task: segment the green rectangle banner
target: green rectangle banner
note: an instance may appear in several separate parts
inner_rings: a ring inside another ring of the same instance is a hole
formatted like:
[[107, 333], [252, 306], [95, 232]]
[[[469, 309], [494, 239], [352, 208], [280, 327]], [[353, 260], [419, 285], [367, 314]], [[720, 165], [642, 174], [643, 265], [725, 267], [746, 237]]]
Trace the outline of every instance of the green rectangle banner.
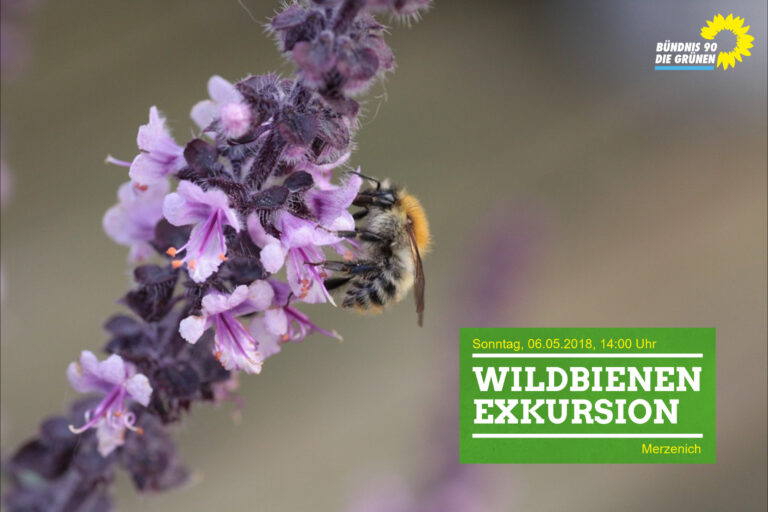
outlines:
[[460, 328], [460, 463], [712, 463], [716, 461], [715, 434], [715, 328]]

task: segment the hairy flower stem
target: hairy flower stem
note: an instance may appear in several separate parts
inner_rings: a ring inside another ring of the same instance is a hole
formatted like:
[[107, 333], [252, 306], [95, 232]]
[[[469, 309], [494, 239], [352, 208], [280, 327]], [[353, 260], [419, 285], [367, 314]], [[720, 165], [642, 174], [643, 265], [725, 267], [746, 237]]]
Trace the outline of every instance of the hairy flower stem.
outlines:
[[344, 0], [341, 6], [338, 10], [333, 25], [333, 29], [337, 36], [338, 35], [345, 33], [351, 26], [358, 14], [365, 5], [366, 4], [365, 0]]

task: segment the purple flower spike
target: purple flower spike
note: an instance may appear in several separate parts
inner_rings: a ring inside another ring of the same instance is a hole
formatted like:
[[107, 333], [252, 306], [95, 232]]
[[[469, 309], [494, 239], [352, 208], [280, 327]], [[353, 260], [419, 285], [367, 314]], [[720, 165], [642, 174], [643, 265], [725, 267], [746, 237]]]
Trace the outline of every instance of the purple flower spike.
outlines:
[[[290, 0], [268, 25], [283, 55], [294, 63], [294, 72], [283, 77], [272, 73], [250, 75], [234, 84], [216, 75], [207, 80], [209, 98], [194, 105], [189, 114], [200, 130], [192, 139], [177, 145], [157, 107], [149, 109], [149, 121], [138, 129], [139, 154], [131, 162], [109, 156], [106, 162], [128, 169], [131, 181], [119, 187], [118, 202], [103, 217], [103, 228], [114, 241], [130, 247], [130, 260], [145, 260], [155, 251], [165, 251], [173, 261], [134, 267], [135, 284], [120, 300], [134, 315], [114, 315], [105, 325], [111, 336], [104, 349], [112, 355], [101, 363], [88, 351], [67, 369], [69, 378], [76, 390], [100, 394], [75, 403], [71, 413], [44, 423], [42, 430], [11, 457], [9, 489], [2, 500], [10, 512], [51, 509], [105, 512], [110, 509], [110, 490], [116, 467], [124, 468], [139, 491], [162, 491], [182, 484], [188, 476], [170, 439], [169, 425], [177, 423], [199, 402], [240, 401], [235, 391], [239, 371], [260, 373], [264, 359], [280, 351], [284, 343], [301, 341], [313, 333], [341, 339], [335, 330], [322, 329], [299, 310], [300, 303], [334, 303], [324, 281], [329, 277], [322, 262], [353, 258], [358, 249], [350, 207], [359, 192], [363, 177], [337, 170], [351, 158], [361, 105], [353, 98], [394, 68], [394, 56], [383, 38], [387, 29], [373, 17], [378, 11], [397, 17], [412, 17], [429, 4], [429, 0]], [[144, 435], [125, 434], [128, 429]]]
[[85, 413], [86, 424], [78, 428], [70, 425], [70, 430], [77, 435], [91, 428], [97, 428], [98, 452], [105, 457], [125, 442], [125, 430], [128, 429], [141, 434], [141, 428], [135, 426], [136, 416], [125, 407], [125, 400], [129, 398], [145, 407], [149, 404], [152, 389], [146, 376], [137, 372], [131, 363], [125, 363], [119, 355], [112, 355], [100, 363], [91, 351], [82, 351], [79, 361], [71, 362], [67, 370], [68, 379], [75, 390], [82, 393], [96, 392], [105, 395], [99, 404]]
[[265, 310], [271, 305], [274, 295], [272, 287], [265, 281], [257, 281], [249, 286], [240, 285], [229, 295], [216, 291], [208, 294], [202, 300], [202, 316], [190, 316], [181, 321], [179, 331], [182, 337], [190, 343], [195, 344], [209, 327], [214, 327], [215, 333], [214, 355], [227, 370], [242, 370], [248, 373], [260, 373], [263, 361], [262, 355], [258, 351], [259, 343], [253, 336], [235, 317]]
[[165, 120], [154, 105], [150, 110], [148, 124], [140, 126], [136, 141], [141, 152], [133, 161], [130, 166], [129, 174], [132, 180], [141, 185], [148, 185], [162, 180], [169, 174], [174, 174], [187, 165], [183, 156], [183, 147], [179, 146], [171, 136], [165, 124]]
[[174, 267], [178, 268], [184, 264], [188, 265], [190, 277], [196, 282], [203, 282], [217, 270], [226, 257], [227, 250], [224, 233], [224, 226], [228, 225], [240, 232], [240, 222], [235, 211], [230, 207], [227, 195], [222, 190], [213, 190], [205, 191], [197, 185], [183, 180], [179, 185], [177, 191], [166, 196], [163, 205], [163, 214], [170, 223], [177, 226], [194, 225], [187, 243], [179, 248], [170, 247], [167, 253], [174, 258], [178, 252], [187, 251], [182, 260], [174, 260]]
[[250, 107], [243, 102], [243, 97], [233, 84], [219, 76], [215, 75], [209, 79], [208, 88], [210, 99], [199, 102], [192, 108], [190, 116], [203, 131], [210, 131], [213, 127], [218, 127], [226, 138], [235, 139], [239, 138], [246, 134], [250, 128], [253, 116]]
[[338, 332], [325, 330], [312, 322], [309, 317], [290, 305], [291, 300], [295, 297], [290, 287], [283, 282], [275, 281], [269, 281], [274, 291], [273, 305], [262, 314], [254, 318], [249, 326], [249, 330], [255, 338], [259, 339], [259, 351], [264, 360], [281, 351], [281, 344], [288, 342], [300, 342], [314, 332], [338, 339], [344, 340]]
[[120, 186], [118, 193], [119, 202], [108, 210], [105, 214], [102, 221], [103, 227], [108, 236], [118, 243], [130, 247], [129, 260], [134, 263], [147, 260], [154, 252], [149, 242], [154, 238], [156, 224], [163, 216], [163, 200], [170, 187], [166, 179], [147, 186], [140, 187], [129, 181]]

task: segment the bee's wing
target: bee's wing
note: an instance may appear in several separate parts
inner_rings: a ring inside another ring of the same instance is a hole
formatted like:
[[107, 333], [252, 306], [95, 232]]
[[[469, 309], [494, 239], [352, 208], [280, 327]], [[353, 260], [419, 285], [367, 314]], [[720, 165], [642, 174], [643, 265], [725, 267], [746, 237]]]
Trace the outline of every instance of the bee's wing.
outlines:
[[415, 269], [414, 286], [414, 291], [416, 303], [416, 311], [418, 315], [418, 324], [421, 328], [423, 324], [423, 315], [425, 304], [424, 296], [425, 292], [425, 279], [420, 255], [413, 230], [412, 225], [408, 224], [406, 228], [409, 237], [411, 250], [414, 262]]

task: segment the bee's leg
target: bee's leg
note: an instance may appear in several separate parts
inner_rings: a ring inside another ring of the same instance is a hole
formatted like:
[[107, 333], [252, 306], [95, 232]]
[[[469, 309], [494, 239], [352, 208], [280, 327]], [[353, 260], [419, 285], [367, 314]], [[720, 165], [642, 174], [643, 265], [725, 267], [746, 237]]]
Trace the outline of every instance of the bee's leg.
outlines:
[[363, 241], [374, 242], [386, 242], [386, 239], [373, 232], [366, 230], [358, 229], [353, 231], [335, 231], [336, 235], [343, 238], [356, 238]]
[[321, 266], [328, 270], [342, 272], [349, 275], [355, 275], [371, 271], [377, 269], [377, 265], [371, 262], [359, 261], [354, 262], [332, 261], [324, 261], [326, 262], [312, 263], [312, 265]]
[[391, 208], [395, 201], [392, 192], [387, 191], [363, 192], [358, 194], [351, 204], [362, 207], [375, 206], [385, 208]]
[[327, 290], [330, 291], [334, 290], [344, 285], [353, 278], [350, 276], [346, 276], [344, 277], [338, 277], [326, 279], [324, 280], [324, 284]]
[[369, 211], [368, 207], [364, 207], [364, 209], [353, 214], [353, 218], [356, 220], [359, 220], [363, 218], [368, 215]]

